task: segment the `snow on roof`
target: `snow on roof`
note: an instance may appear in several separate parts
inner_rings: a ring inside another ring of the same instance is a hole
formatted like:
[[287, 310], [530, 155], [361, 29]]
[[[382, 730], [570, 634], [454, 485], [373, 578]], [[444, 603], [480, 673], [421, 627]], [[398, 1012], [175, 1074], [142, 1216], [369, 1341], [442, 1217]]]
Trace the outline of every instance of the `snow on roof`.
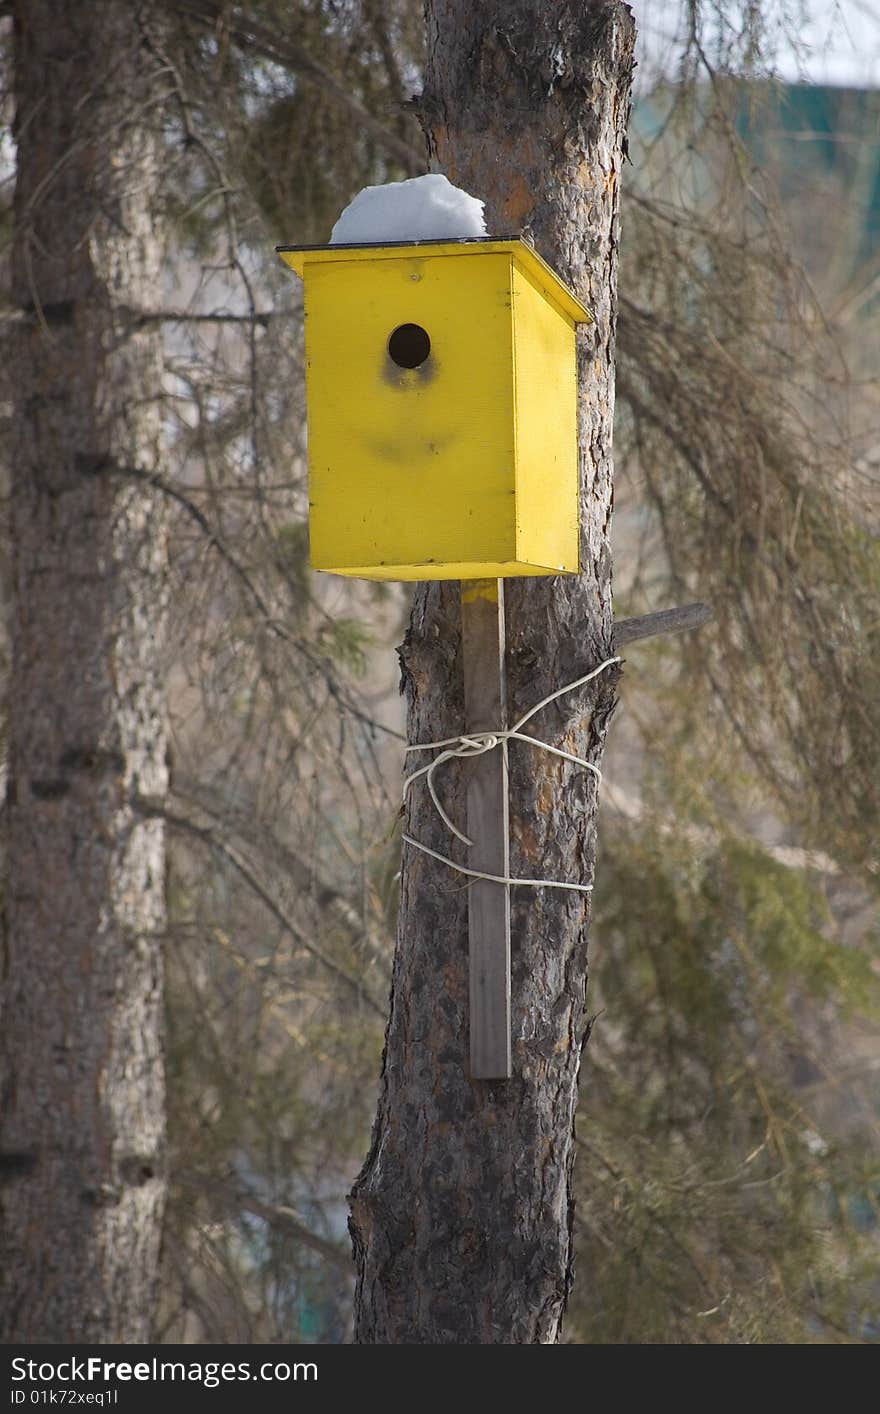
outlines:
[[484, 203], [452, 185], [443, 174], [429, 174], [399, 182], [367, 187], [360, 191], [342, 213], [332, 229], [330, 244], [370, 244], [397, 241], [476, 237], [487, 235], [483, 213]]

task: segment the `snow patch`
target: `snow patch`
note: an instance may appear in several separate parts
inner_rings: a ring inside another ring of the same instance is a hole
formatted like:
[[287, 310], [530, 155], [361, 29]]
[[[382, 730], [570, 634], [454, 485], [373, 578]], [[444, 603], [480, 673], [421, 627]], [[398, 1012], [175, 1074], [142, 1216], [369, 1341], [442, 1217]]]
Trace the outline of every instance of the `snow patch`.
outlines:
[[360, 191], [342, 213], [332, 229], [330, 244], [365, 244], [487, 236], [483, 212], [484, 203], [452, 185], [443, 174], [428, 174], [400, 182], [367, 187]]

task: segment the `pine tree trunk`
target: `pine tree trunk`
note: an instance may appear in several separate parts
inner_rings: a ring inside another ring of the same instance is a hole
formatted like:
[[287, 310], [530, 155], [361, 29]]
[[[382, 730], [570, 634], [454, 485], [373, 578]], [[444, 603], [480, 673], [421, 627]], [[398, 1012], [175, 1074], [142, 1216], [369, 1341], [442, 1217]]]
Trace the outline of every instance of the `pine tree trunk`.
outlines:
[[[468, 1075], [467, 897], [461, 876], [405, 846], [398, 941], [380, 1099], [370, 1154], [351, 1194], [351, 1225], [357, 1266], [356, 1337], [360, 1343], [552, 1343], [558, 1340], [572, 1273], [572, 1167], [580, 1053], [587, 1035], [587, 894], [515, 888], [512, 909], [513, 1079], [472, 1082]], [[609, 525], [612, 497], [611, 453], [619, 191], [633, 62], [634, 22], [621, 0], [490, 0], [427, 0], [428, 68], [420, 110], [434, 165], [486, 203], [488, 230], [502, 237], [524, 232], [597, 316], [579, 344], [582, 540], [580, 577], [506, 581], [509, 720], [610, 656], [612, 625]], [[514, 876], [591, 881], [594, 869], [597, 795], [593, 774], [516, 742], [510, 748], [511, 869]], [[411, 743], [447, 738], [463, 730], [459, 586], [454, 582], [419, 586], [401, 658]], [[598, 764], [615, 698], [615, 668], [533, 719], [528, 731]], [[450, 854], [450, 838], [425, 792], [410, 792], [407, 832], [442, 854]], [[448, 767], [441, 786], [452, 817], [464, 822], [465, 767]]]
[[11, 515], [14, 547], [6, 873], [0, 1100], [0, 1339], [10, 1342], [133, 1342], [149, 1340], [165, 1189], [161, 938], [165, 922], [164, 825], [138, 817], [129, 803], [133, 792], [160, 798], [167, 785], [166, 732], [159, 658], [165, 613], [166, 526], [161, 501], [144, 480], [158, 467], [160, 351], [155, 333], [136, 328], [130, 312], [153, 301], [160, 277], [160, 249], [152, 223], [159, 178], [159, 64], [145, 32], [151, 6], [123, 0], [17, 0], [14, 43], [17, 162], [12, 296], [18, 313], [10, 359], [15, 370]]

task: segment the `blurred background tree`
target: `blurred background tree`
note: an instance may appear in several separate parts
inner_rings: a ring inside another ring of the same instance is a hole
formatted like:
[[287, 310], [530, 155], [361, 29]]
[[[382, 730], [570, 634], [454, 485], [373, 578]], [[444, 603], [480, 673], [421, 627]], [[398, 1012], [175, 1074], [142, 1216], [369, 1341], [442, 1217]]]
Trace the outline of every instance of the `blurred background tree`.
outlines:
[[[877, 637], [878, 93], [780, 82], [770, 42], [797, 7], [682, 1], [672, 64], [648, 62], [633, 117], [623, 215], [617, 418], [616, 585], [618, 617], [696, 598], [712, 602], [716, 622], [697, 634], [632, 646], [605, 767], [593, 933], [593, 1033], [582, 1068], [576, 1279], [566, 1338], [575, 1343], [863, 1342], [878, 1338], [877, 1225], [880, 1192], [876, 934], [878, 725]], [[137, 315], [164, 333], [162, 486], [169, 510], [170, 626], [166, 662], [172, 749], [170, 795], [138, 806], [166, 820], [169, 845], [167, 963], [170, 1177], [158, 1338], [183, 1341], [333, 1342], [349, 1338], [351, 1290], [345, 1196], [368, 1145], [383, 1034], [396, 903], [401, 727], [392, 653], [406, 622], [406, 591], [309, 573], [300, 288], [273, 256], [275, 243], [326, 239], [334, 218], [359, 187], [424, 171], [420, 133], [406, 103], [421, 81], [422, 12], [415, 0], [169, 1], [159, 59], [167, 88], [150, 116], [166, 153], [157, 221], [167, 233], [163, 286]]]
[[7, 680], [4, 828], [4, 944], [0, 991], [0, 1181], [0, 1340], [64, 1342], [74, 1336], [85, 1341], [143, 1341], [151, 1329], [166, 1188], [163, 1044], [166, 832], [161, 818], [145, 818], [132, 798], [134, 789], [161, 801], [168, 778], [163, 648], [167, 584], [166, 500], [153, 481], [161, 469], [162, 333], [131, 318], [152, 297], [162, 265], [161, 229], [154, 220], [162, 176], [160, 137], [141, 117], [160, 103], [164, 82], [152, 51], [151, 10], [106, 0], [81, 8], [31, 0], [16, 7], [11, 71], [16, 159], [4, 347], [9, 403], [7, 438], [10, 669]]

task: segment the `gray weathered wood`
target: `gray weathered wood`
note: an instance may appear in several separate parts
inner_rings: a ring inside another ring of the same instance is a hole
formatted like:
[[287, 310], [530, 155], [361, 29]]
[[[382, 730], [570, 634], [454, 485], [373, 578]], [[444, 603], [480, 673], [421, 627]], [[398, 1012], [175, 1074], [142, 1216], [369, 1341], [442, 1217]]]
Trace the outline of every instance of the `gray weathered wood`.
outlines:
[[[469, 886], [469, 987], [470, 1071], [474, 1079], [507, 1078], [511, 1075], [510, 1016], [510, 886], [474, 879]], [[462, 583], [462, 642], [466, 731], [489, 731], [506, 726], [506, 702], [504, 662], [504, 607], [503, 580], [479, 580]], [[473, 842], [468, 855], [468, 867], [497, 875], [509, 876], [508, 782], [505, 744], [467, 763], [467, 835]]]
[[621, 620], [614, 624], [613, 641], [615, 651], [629, 643], [662, 634], [681, 632], [701, 627], [714, 617], [714, 612], [710, 606], [702, 603], [694, 603], [689, 605], [657, 611], [649, 614]]

